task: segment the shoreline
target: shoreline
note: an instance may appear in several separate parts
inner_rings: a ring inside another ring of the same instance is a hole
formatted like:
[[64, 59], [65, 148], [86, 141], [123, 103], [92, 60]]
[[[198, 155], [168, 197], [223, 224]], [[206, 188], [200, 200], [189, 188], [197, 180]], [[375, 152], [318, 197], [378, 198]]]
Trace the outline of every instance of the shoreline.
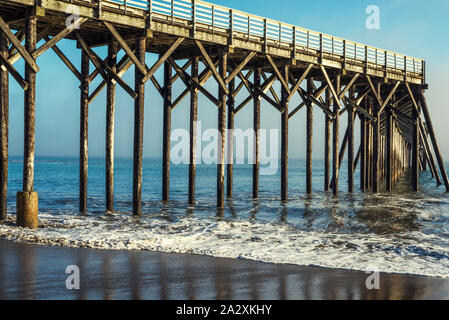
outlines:
[[[286, 264], [273, 264], [241, 259], [220, 258], [207, 256], [143, 251], [74, 248], [27, 244], [0, 239], [0, 299], [135, 299], [156, 300], [160, 299], [187, 300], [224, 300], [268, 300], [314, 300], [327, 299], [331, 300], [388, 299], [449, 299], [449, 279], [428, 277], [416, 275], [380, 273], [380, 289], [368, 290], [365, 283], [370, 274], [358, 271]], [[68, 276], [65, 272], [68, 265], [75, 265], [79, 267], [81, 281], [80, 290], [71, 291], [66, 289], [65, 282]]]

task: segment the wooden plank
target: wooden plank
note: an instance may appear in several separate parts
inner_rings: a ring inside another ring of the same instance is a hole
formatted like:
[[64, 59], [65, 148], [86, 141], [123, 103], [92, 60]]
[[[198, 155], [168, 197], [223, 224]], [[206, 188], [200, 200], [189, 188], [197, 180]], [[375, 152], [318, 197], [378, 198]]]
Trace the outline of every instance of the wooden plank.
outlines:
[[133, 62], [136, 67], [137, 68], [138, 68], [140, 72], [145, 74], [147, 73], [147, 69], [145, 65], [145, 64], [140, 63], [133, 51], [127, 44], [126, 42], [117, 31], [113, 25], [106, 21], [103, 21], [103, 23], [112, 35], [117, 42], [118, 42], [120, 46], [125, 52]]
[[387, 97], [383, 102], [383, 103], [380, 108], [379, 113], [380, 114], [382, 113], [385, 108], [392, 98], [394, 94], [399, 86], [401, 82], [402, 81], [397, 81], [395, 85], [392, 89]]
[[351, 89], [353, 85], [360, 75], [359, 73], [356, 73], [345, 88], [340, 92], [339, 97], [341, 100], [345, 94]]
[[106, 82], [110, 75], [134, 100], [137, 96], [137, 94], [126, 82], [125, 83], [119, 75], [115, 72], [94, 52], [89, 47], [85, 41], [78, 32], [75, 31], [75, 35], [81, 46], [86, 52], [90, 59], [101, 75]]
[[5, 34], [21, 56], [22, 56], [29, 67], [35, 72], [39, 72], [39, 69], [35, 61], [28, 51], [24, 48], [20, 42], [16, 37], [10, 30], [8, 26], [5, 22], [1, 16], [0, 18], [0, 28]]
[[157, 62], [153, 65], [143, 78], [142, 80], [143, 82], [144, 83], [149, 80], [160, 67], [172, 54], [184, 40], [184, 38], [180, 37], [175, 40], [167, 51], [162, 55], [160, 57]]
[[192, 84], [203, 94], [212, 102], [218, 107], [222, 106], [221, 105], [220, 101], [217, 99], [206, 89], [196, 80], [191, 78], [186, 72], [185, 70], [184, 72], [170, 56], [167, 60], [173, 67], [183, 81], [187, 88], [190, 88], [191, 83]]
[[202, 55], [208, 68], [211, 70], [214, 77], [223, 91], [224, 91], [226, 95], [229, 93], [228, 90], [227, 85], [214, 66], [214, 65], [207, 52], [202, 44], [199, 40], [195, 40], [195, 42], [198, 48], [199, 48]]
[[[72, 72], [80, 81], [81, 79], [81, 75], [79, 71], [77, 69], [71, 62], [57, 46], [56, 44], [52, 46], [52, 49], [64, 63]], [[44, 37], [46, 41], [49, 41], [50, 37], [46, 36]]]
[[235, 68], [234, 69], [232, 73], [226, 78], [225, 83], [228, 84], [235, 78], [238, 73], [242, 71], [245, 66], [250, 62], [257, 53], [255, 52], [250, 52], [246, 58]]
[[[307, 76], [313, 67], [313, 64], [309, 64], [307, 68], [305, 70], [302, 75], [295, 84], [291, 90], [291, 91], [288, 98], [289, 100], [290, 101], [294, 94], [300, 87], [301, 84]], [[291, 73], [290, 74], [292, 77]]]
[[284, 78], [282, 76], [278, 68], [271, 57], [272, 56], [265, 54], [267, 55], [265, 55], [273, 70], [277, 76], [283, 87], [290, 96], [290, 89], [288, 83], [288, 74], [286, 78]]
[[27, 90], [28, 88], [28, 83], [25, 79], [24, 80], [20, 74], [10, 63], [4, 56], [0, 54], [0, 65], [4, 66], [7, 71], [9, 72], [16, 81], [22, 88], [23, 90]]
[[87, 18], [81, 17], [74, 22], [71, 26], [67, 27], [60, 32], [40, 47], [31, 53], [31, 56], [35, 59], [36, 59], [42, 54], [46, 51], [54, 46], [54, 45], [67, 36], [75, 30], [74, 25], [79, 26], [88, 20]]
[[334, 102], [337, 104], [338, 108], [341, 108], [341, 103], [339, 97], [339, 96], [337, 93], [337, 91], [332, 84], [332, 83], [324, 66], [321, 65], [320, 67], [322, 72], [329, 87], [331, 91], [334, 98]]

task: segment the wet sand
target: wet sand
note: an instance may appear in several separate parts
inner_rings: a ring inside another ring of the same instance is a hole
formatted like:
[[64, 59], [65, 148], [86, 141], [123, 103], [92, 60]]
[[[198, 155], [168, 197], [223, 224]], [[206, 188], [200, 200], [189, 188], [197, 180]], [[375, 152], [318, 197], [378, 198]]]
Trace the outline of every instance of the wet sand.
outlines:
[[[179, 254], [170, 254], [141, 251], [120, 251], [37, 246], [0, 240], [0, 299], [204, 299], [344, 299], [449, 299], [449, 279], [445, 279], [395, 274], [380, 274], [380, 290], [367, 290], [365, 284], [368, 274], [362, 272], [299, 266], [269, 264], [252, 261]], [[80, 268], [81, 278], [80, 290], [72, 291], [66, 289], [66, 269], [67, 265], [76, 265]]]

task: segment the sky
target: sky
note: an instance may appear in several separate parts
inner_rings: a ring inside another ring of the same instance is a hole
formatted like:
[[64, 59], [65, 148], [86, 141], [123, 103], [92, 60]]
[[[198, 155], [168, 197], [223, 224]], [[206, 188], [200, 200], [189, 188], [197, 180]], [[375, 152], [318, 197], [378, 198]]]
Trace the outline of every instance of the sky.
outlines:
[[[445, 0], [368, 0], [342, 0], [338, 1], [322, 0], [309, 1], [289, 0], [264, 1], [252, 0], [215, 0], [214, 3], [246, 12], [400, 53], [426, 60], [428, 85], [427, 98], [436, 133], [444, 158], [449, 162], [449, 131], [447, 105], [449, 94], [449, 40], [449, 2]], [[36, 156], [77, 156], [79, 152], [79, 106], [80, 102], [79, 81], [50, 49], [37, 60], [40, 70], [37, 77], [36, 114]], [[144, 132], [144, 157], [160, 157], [162, 146], [162, 99], [149, 81], [146, 86]], [[134, 101], [117, 85], [116, 125], [115, 130], [115, 157], [132, 157]], [[89, 156], [103, 158], [105, 149], [105, 89], [89, 107]], [[23, 154], [23, 91], [10, 77], [10, 155], [19, 155]], [[290, 158], [305, 158], [305, 111], [303, 110], [290, 120], [289, 152]], [[314, 158], [323, 158], [324, 115], [318, 107], [314, 110]], [[203, 128], [217, 128], [217, 108], [200, 95], [199, 117]], [[172, 128], [189, 128], [189, 99], [187, 98], [173, 111]], [[271, 129], [280, 128], [280, 114], [267, 103], [262, 102], [262, 128]], [[369, 5], [377, 5], [380, 10], [380, 30], [368, 30], [364, 24], [368, 16], [365, 11]], [[74, 41], [64, 40], [57, 44], [76, 66], [80, 67], [80, 52]], [[250, 104], [236, 116], [235, 128], [252, 128], [252, 108]], [[134, 69], [130, 68], [123, 78], [134, 87]], [[185, 88], [179, 79], [174, 86], [174, 98]], [[147, 66], [153, 65], [157, 57], [147, 53]], [[206, 86], [210, 91], [217, 92], [217, 86], [211, 80]], [[291, 104], [291, 108], [295, 107], [301, 100], [296, 97]], [[15, 65], [23, 73], [24, 65], [22, 61]], [[107, 51], [95, 49], [100, 56], [105, 57]], [[162, 82], [162, 68], [155, 76]], [[237, 99], [237, 103], [248, 96], [242, 93]], [[91, 92], [96, 86], [98, 79], [91, 85]], [[346, 124], [343, 116], [342, 127]]]

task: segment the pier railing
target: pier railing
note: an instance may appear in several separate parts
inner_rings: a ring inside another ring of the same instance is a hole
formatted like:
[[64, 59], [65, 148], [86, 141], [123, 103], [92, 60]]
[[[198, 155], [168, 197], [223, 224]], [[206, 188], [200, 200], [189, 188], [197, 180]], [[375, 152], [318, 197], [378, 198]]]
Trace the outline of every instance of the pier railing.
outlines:
[[374, 67], [381, 68], [423, 76], [425, 72], [425, 62], [421, 59], [411, 57], [333, 36], [250, 14], [244, 12], [197, 0], [82, 0], [91, 3], [98, 3], [102, 6], [112, 5], [125, 11], [131, 8], [148, 11], [150, 19], [155, 16], [164, 17], [170, 22], [180, 19], [190, 21], [197, 26], [204, 26], [214, 32], [225, 32], [232, 35], [245, 36], [250, 40], [265, 41], [280, 47], [287, 47], [298, 52], [315, 52], [327, 54]]

